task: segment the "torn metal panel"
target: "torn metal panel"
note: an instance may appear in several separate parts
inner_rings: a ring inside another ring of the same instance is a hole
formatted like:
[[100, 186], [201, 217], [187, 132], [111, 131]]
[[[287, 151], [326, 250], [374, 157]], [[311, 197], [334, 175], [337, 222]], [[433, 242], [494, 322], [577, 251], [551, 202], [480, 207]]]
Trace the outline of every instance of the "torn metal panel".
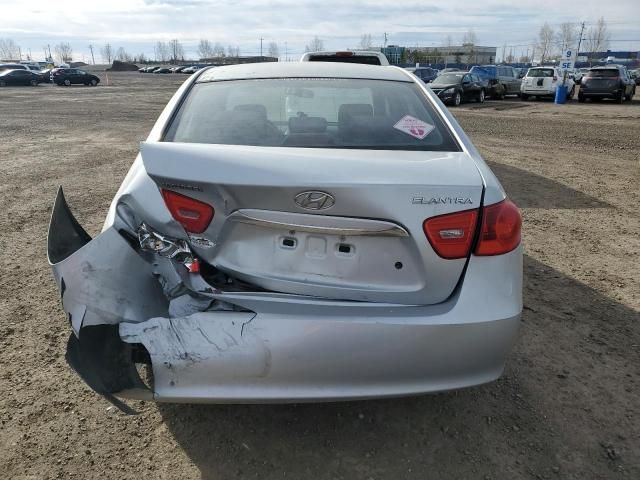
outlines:
[[267, 344], [253, 330], [250, 323], [256, 314], [250, 312], [202, 312], [179, 318], [153, 318], [143, 323], [120, 323], [120, 337], [125, 342], [143, 344], [149, 353], [153, 365], [154, 381], [154, 392], [163, 396], [173, 389], [187, 389], [201, 385], [203, 380], [203, 375], [210, 381], [215, 383], [217, 379], [228, 379], [231, 371], [237, 379], [263, 377], [268, 374], [270, 367], [270, 352]]
[[91, 241], [91, 237], [79, 224], [71, 212], [65, 199], [62, 187], [59, 187], [52, 211], [48, 236], [48, 258], [50, 263], [54, 264], [62, 261]]
[[[82, 326], [119, 323], [123, 321], [143, 321], [154, 316], [167, 315], [168, 303], [159, 283], [153, 274], [151, 265], [143, 260], [140, 256], [118, 232], [110, 228], [63, 261], [52, 266], [55, 279], [60, 287], [64, 280], [65, 288], [62, 298], [64, 310], [71, 315], [71, 321], [74, 332], [78, 334]], [[84, 310], [83, 315], [78, 314]]]

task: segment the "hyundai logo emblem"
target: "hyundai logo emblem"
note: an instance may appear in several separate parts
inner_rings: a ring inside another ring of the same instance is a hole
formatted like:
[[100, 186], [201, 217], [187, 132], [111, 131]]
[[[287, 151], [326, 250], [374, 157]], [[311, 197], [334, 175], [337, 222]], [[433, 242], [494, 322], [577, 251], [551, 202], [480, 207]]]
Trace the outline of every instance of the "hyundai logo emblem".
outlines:
[[331, 194], [320, 191], [305, 191], [296, 195], [294, 199], [295, 203], [302, 208], [309, 210], [324, 210], [332, 207], [335, 203], [335, 199]]

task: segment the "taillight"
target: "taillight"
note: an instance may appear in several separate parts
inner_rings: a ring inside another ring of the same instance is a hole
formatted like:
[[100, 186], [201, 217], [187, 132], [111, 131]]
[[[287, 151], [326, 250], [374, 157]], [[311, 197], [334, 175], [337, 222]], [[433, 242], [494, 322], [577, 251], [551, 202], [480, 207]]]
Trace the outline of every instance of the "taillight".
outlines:
[[169, 190], [162, 190], [162, 195], [167, 207], [174, 219], [180, 223], [189, 233], [202, 233], [209, 225], [214, 215], [214, 210], [212, 206], [200, 201]]
[[502, 202], [483, 208], [482, 223], [479, 239], [474, 254], [481, 256], [487, 256], [504, 254], [513, 250], [520, 244], [521, 238], [521, 216], [519, 211], [515, 204], [506, 198]]
[[554, 82], [558, 80], [558, 77], [554, 75], [553, 78], [553, 80]]
[[[441, 257], [447, 259], [460, 259], [468, 256], [475, 236], [478, 217], [478, 210], [467, 210], [460, 212], [446, 214], [430, 218], [424, 221], [423, 230], [435, 252]], [[502, 202], [482, 208], [482, 223], [479, 236], [474, 254], [480, 256], [488, 256], [504, 254], [514, 250], [521, 242], [521, 215], [514, 203], [506, 199]]]
[[464, 258], [468, 256], [475, 233], [478, 214], [478, 210], [467, 210], [465, 211], [442, 215], [430, 218], [424, 221], [423, 225], [423, 229], [431, 245], [436, 253], [441, 257], [448, 259], [455, 259]]

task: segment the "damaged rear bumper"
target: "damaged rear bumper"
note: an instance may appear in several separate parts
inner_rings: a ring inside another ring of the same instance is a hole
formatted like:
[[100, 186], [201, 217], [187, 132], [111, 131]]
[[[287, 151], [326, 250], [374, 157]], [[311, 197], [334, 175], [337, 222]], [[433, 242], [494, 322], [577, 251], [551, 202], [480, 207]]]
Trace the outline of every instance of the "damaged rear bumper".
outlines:
[[[515, 278], [505, 274], [521, 267], [522, 249], [518, 248], [498, 262], [479, 257], [471, 258], [462, 287], [449, 301], [430, 307], [333, 301], [267, 292], [225, 292], [212, 288], [198, 291], [212, 302], [204, 311], [188, 311], [178, 314], [171, 310], [157, 261], [142, 254], [120, 233], [110, 226], [92, 241], [72, 216], [60, 190], [56, 200], [49, 233], [49, 258], [73, 332], [68, 345], [67, 360], [90, 387], [125, 409], [115, 397], [177, 402], [270, 402], [353, 399], [414, 394], [453, 389], [484, 383], [498, 378], [517, 332], [521, 308], [521, 278], [492, 285], [488, 295], [486, 278]], [[140, 362], [151, 363], [153, 379], [149, 387], [141, 380], [135, 365]], [[233, 308], [214, 309], [217, 301]], [[192, 283], [202, 285], [200, 277]]]

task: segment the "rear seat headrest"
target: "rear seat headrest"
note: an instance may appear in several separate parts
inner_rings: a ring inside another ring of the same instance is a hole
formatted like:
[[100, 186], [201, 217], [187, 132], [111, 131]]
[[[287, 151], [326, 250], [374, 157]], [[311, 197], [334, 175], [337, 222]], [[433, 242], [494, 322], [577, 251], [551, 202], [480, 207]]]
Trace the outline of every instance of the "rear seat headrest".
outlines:
[[293, 134], [310, 133], [324, 133], [327, 129], [327, 122], [325, 118], [319, 117], [298, 116], [289, 118], [289, 132]]
[[368, 104], [343, 104], [339, 106], [338, 118], [338, 122], [341, 123], [345, 122], [349, 117], [361, 116], [365, 116], [369, 117], [373, 116], [373, 109], [372, 105]]
[[257, 117], [265, 119], [267, 118], [267, 111], [265, 106], [261, 104], [242, 104], [234, 106], [233, 112], [253, 113]]

